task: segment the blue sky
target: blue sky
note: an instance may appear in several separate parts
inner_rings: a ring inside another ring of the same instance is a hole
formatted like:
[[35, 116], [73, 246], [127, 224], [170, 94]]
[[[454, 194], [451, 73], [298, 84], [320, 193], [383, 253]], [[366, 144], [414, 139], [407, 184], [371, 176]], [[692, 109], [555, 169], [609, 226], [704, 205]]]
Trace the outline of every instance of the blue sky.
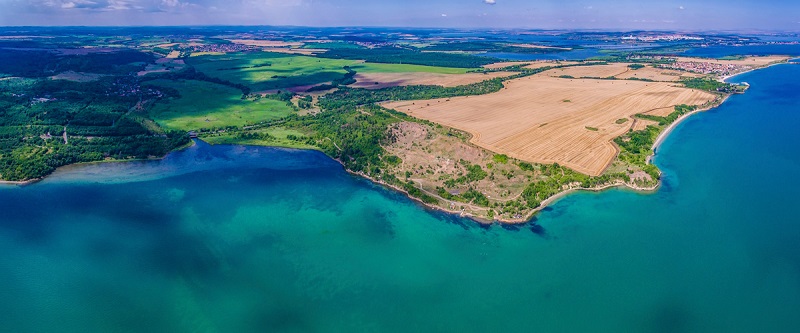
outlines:
[[800, 1], [778, 0], [666, 0], [660, 1], [638, 0], [555, 0], [534, 1], [518, 0], [311, 0], [0, 0], [0, 25], [266, 25], [454, 27], [573, 29], [638, 29], [705, 30], [757, 29], [764, 30], [800, 30]]

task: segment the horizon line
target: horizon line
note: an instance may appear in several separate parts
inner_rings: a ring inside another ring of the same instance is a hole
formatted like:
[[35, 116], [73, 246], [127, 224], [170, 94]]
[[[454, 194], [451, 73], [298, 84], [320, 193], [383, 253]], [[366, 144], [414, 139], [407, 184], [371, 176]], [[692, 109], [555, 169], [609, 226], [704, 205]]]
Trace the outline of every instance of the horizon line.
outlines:
[[328, 26], [298, 25], [248, 25], [226, 24], [203, 24], [201, 25], [0, 25], [0, 29], [11, 28], [213, 28], [234, 27], [245, 28], [243, 27], [299, 28], [336, 29], [358, 28], [377, 29], [409, 29], [432, 30], [455, 30], [478, 31], [492, 30], [497, 31], [555, 31], [604, 32], [673, 32], [696, 33], [733, 32], [754, 32], [777, 33], [775, 32], [800, 34], [800, 29], [797, 30], [753, 28], [747, 29], [715, 29], [711, 28], [707, 29], [637, 29], [615, 28], [543, 28], [521, 27], [453, 27], [413, 26], [396, 26], [388, 25], [384, 26], [370, 25], [344, 25], [338, 26], [334, 25]]

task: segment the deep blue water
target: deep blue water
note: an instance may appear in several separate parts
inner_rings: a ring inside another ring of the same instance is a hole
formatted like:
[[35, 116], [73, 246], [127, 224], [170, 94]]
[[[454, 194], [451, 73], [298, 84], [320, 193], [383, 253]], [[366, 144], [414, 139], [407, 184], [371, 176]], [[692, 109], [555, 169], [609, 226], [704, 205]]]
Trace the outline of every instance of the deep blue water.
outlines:
[[354, 177], [320, 153], [248, 147], [198, 145], [160, 161], [96, 165], [64, 169], [41, 183], [23, 187], [0, 186], [0, 331], [19, 332], [521, 332], [800, 332], [800, 177], [795, 176], [800, 168], [800, 65], [781, 65], [733, 78], [752, 84], [748, 93], [731, 97], [723, 106], [688, 118], [659, 148], [655, 161], [665, 172], [664, 186], [651, 195], [621, 190], [569, 195], [536, 217], [536, 225], [481, 227], [467, 220], [427, 210], [400, 195]]

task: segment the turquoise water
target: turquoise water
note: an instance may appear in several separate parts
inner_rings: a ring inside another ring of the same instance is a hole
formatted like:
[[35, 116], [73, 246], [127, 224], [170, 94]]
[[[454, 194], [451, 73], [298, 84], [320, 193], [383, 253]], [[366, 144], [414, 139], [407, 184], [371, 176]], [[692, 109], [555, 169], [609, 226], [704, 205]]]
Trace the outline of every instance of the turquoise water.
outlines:
[[696, 115], [680, 125], [659, 149], [655, 162], [667, 172], [664, 185], [657, 193], [646, 195], [623, 190], [569, 195], [539, 215], [534, 223], [516, 227], [482, 226], [444, 214], [428, 211], [401, 196], [346, 174], [337, 164], [318, 153], [261, 148], [198, 145], [157, 162], [105, 164], [63, 170], [43, 182], [24, 187], [0, 187], [0, 331], [17, 332], [545, 332], [796, 332], [800, 330], [800, 219], [796, 208], [800, 197], [800, 97], [800, 65], [782, 65], [736, 77], [753, 85], [747, 94], [734, 96], [720, 108]]

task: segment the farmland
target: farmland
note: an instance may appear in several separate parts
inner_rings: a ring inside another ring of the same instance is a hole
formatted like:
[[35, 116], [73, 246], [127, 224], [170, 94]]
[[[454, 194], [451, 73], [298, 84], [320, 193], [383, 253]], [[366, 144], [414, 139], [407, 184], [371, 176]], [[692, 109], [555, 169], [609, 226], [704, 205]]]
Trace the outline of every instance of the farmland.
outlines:
[[[548, 77], [546, 72], [535, 76], [506, 82], [506, 88], [496, 93], [485, 95], [448, 98], [432, 100], [394, 102], [383, 104], [388, 108], [395, 109], [413, 116], [467, 131], [473, 135], [471, 142], [492, 151], [530, 162], [541, 163], [557, 163], [589, 175], [600, 175], [613, 160], [617, 152], [611, 141], [632, 128], [630, 123], [617, 124], [619, 118], [629, 118], [637, 113], [683, 104], [700, 105], [713, 101], [716, 96], [702, 91], [676, 87], [672, 84], [613, 80], [583, 80]], [[611, 73], [621, 68], [601, 68], [602, 73]], [[585, 71], [585, 75], [597, 75], [586, 68], [575, 67]]]
[[647, 66], [636, 70], [631, 70], [616, 76], [616, 78], [623, 79], [638, 79], [669, 82], [676, 82], [685, 77], [700, 77], [701, 75], [693, 73], [672, 70]]
[[254, 53], [238, 53], [221, 56], [204, 56], [188, 58], [188, 63], [207, 75], [220, 78], [224, 80], [249, 86], [255, 91], [265, 91], [317, 84], [342, 78], [348, 72], [342, 67], [354, 65], [358, 62], [351, 60], [321, 59], [312, 57], [277, 53], [258, 52]]
[[241, 126], [254, 123], [282, 118], [292, 113], [293, 109], [282, 101], [262, 98], [257, 100], [241, 99], [241, 92], [237, 89], [209, 82], [189, 80], [176, 81], [164, 80], [155, 80], [146, 82], [146, 84], [178, 90], [180, 96], [160, 101], [150, 110], [150, 116], [160, 125], [170, 129], [191, 130], [196, 130], [204, 128], [216, 128], [232, 126]]
[[[21, 112], [6, 113], [8, 118], [26, 114], [37, 128], [24, 128], [24, 122], [5, 128], [10, 159], [22, 162], [34, 153], [55, 152], [26, 168], [34, 171], [22, 174], [23, 164], [6, 164], [2, 177], [23, 180], [49, 173], [54, 167], [75, 162], [160, 156], [188, 141], [187, 130], [209, 143], [260, 145], [319, 150], [341, 162], [346, 169], [402, 191], [428, 205], [480, 218], [521, 221], [561, 192], [573, 189], [599, 189], [623, 184], [638, 189], [652, 189], [661, 179], [657, 168], [646, 162], [657, 134], [681, 116], [696, 110], [692, 105], [712, 105], [725, 95], [743, 90], [701, 74], [710, 69], [717, 74], [761, 66], [773, 60], [740, 58], [696, 63], [667, 56], [609, 56], [600, 61], [528, 61], [506, 62], [463, 52], [495, 44], [380, 36], [316, 36], [312, 33], [292, 36], [216, 33], [211, 36], [169, 36], [129, 41], [130, 47], [111, 48], [103, 42], [92, 50], [45, 43], [56, 52], [11, 50], [0, 52], [5, 61], [0, 75], [25, 77], [29, 88], [9, 87], [7, 96]], [[531, 45], [500, 43], [515, 49]], [[3, 82], [16, 84], [16, 79], [6, 77]]]
[[552, 69], [543, 73], [543, 75], [547, 75], [556, 77], [563, 76], [567, 76], [577, 78], [602, 78], [613, 77], [624, 73], [630, 70], [627, 64], [621, 63], [611, 63], [613, 64], [586, 66], [580, 66], [560, 68]]
[[500, 69], [512, 66], [522, 66], [528, 69], [535, 69], [550, 66], [572, 65], [580, 63], [573, 61], [557, 61], [547, 60], [545, 61], [522, 61], [500, 62], [493, 63], [482, 66], [483, 68], [488, 69]]
[[424, 73], [447, 74], [463, 74], [468, 72], [472, 69], [466, 68], [454, 68], [450, 67], [428, 66], [408, 64], [393, 64], [373, 63], [361, 62], [350, 67], [360, 73]]
[[448, 74], [465, 74], [471, 69], [465, 68], [454, 68], [405, 64], [390, 64], [366, 63], [362, 61], [320, 58], [300, 55], [293, 55], [270, 52], [256, 52], [254, 53], [237, 53], [220, 56], [203, 56], [188, 58], [188, 63], [207, 75], [235, 83], [247, 85], [254, 91], [261, 92], [280, 90], [287, 90], [302, 92], [314, 85], [330, 82], [344, 78], [347, 71], [344, 66], [349, 67], [359, 73], [425, 73]]
[[452, 87], [480, 82], [486, 80], [513, 75], [514, 73], [508, 72], [473, 73], [457, 74], [447, 74], [416, 72], [404, 72], [399, 73], [374, 73], [358, 74], [354, 77], [358, 82], [350, 86], [354, 88], [379, 89], [396, 86], [423, 85], [440, 85], [446, 87]]

